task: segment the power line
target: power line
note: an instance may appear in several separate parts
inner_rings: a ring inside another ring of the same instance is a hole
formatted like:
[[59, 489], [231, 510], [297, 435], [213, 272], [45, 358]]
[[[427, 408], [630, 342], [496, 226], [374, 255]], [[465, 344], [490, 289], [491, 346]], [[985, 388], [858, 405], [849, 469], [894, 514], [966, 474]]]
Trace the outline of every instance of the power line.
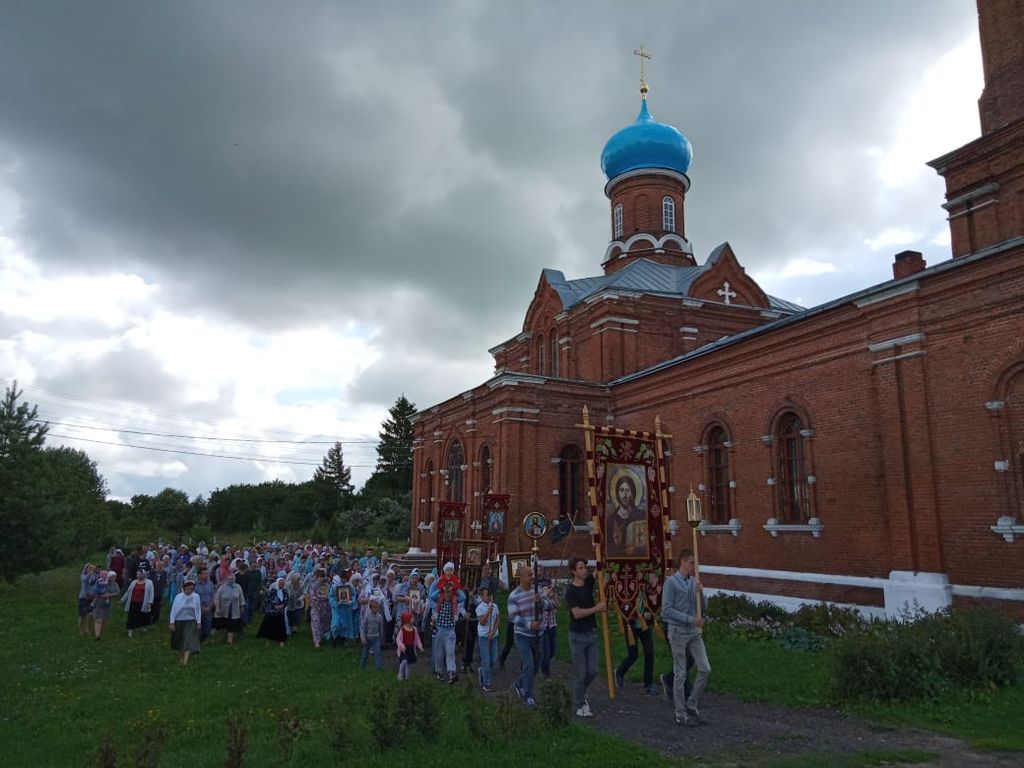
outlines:
[[[241, 456], [205, 453], [173, 448], [165, 448], [99, 440], [55, 433], [48, 433], [49, 437], [59, 438], [97, 444], [167, 453], [187, 455], [202, 457], [238, 460], [271, 463], [278, 463], [317, 467], [321, 466], [321, 462], [307, 462], [264, 456]], [[376, 464], [349, 464], [344, 465], [349, 468], [376, 468]], [[408, 467], [412, 463], [403, 465]]]
[[346, 445], [374, 445], [379, 444], [380, 440], [328, 440], [324, 441], [308, 440], [294, 440], [247, 438], [236, 438], [212, 436], [189, 435], [155, 432], [136, 430], [119, 427], [107, 427], [83, 424], [79, 424], [43, 418], [35, 418], [36, 422], [76, 428], [118, 432], [140, 435], [182, 439], [257, 443], [293, 444], [300, 445], [332, 445], [336, 442]]

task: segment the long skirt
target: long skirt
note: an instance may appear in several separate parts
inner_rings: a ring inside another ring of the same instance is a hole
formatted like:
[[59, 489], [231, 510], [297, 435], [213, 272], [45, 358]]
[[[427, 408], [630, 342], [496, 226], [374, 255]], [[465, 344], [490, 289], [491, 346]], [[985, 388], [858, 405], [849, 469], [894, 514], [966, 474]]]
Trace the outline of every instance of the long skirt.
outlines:
[[266, 638], [280, 642], [286, 641], [288, 636], [284, 613], [280, 612], [278, 613], [265, 614], [257, 633], [257, 637]]
[[214, 628], [226, 631], [232, 633], [237, 633], [241, 631], [243, 627], [243, 623], [241, 618], [215, 617], [213, 621]]
[[188, 651], [194, 653], [200, 652], [201, 647], [198, 628], [195, 621], [184, 621], [175, 623], [175, 628], [171, 635], [170, 643], [172, 649], [181, 652]]
[[127, 629], [131, 630], [149, 625], [150, 623], [149, 612], [143, 613], [142, 608], [142, 603], [138, 603], [132, 602], [129, 607], [127, 622]]

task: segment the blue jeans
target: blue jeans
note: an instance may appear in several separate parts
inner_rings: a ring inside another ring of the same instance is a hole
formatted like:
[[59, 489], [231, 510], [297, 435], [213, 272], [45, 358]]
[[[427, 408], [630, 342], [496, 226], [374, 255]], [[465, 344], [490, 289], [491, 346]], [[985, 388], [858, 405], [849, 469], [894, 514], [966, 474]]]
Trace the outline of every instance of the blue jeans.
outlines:
[[514, 643], [521, 660], [521, 672], [516, 681], [517, 686], [523, 691], [524, 696], [528, 699], [532, 699], [535, 673], [534, 658], [533, 650], [536, 639], [516, 632], [514, 638]]
[[363, 645], [360, 661], [360, 669], [365, 668], [366, 663], [370, 650], [374, 650], [376, 667], [379, 671], [383, 669], [383, 663], [381, 651], [381, 637], [369, 638]]
[[492, 684], [492, 667], [497, 662], [498, 652], [498, 645], [496, 637], [488, 639], [482, 636], [478, 638], [478, 647], [480, 655], [480, 669], [482, 685], [489, 688]]
[[443, 663], [448, 673], [456, 673], [456, 668], [455, 650], [456, 640], [454, 627], [438, 627], [437, 632], [433, 640], [432, 652], [433, 664], [436, 673], [441, 673]]
[[542, 631], [540, 642], [540, 669], [545, 678], [550, 678], [551, 672], [550, 660], [555, 659], [557, 627], [551, 627]]

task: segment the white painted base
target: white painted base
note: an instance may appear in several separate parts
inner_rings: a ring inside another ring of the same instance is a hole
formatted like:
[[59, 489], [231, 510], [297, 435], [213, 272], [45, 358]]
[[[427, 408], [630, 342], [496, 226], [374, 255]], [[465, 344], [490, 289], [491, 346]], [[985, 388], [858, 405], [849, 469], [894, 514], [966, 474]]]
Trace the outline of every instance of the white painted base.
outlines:
[[897, 619], [909, 617], [921, 612], [931, 613], [944, 609], [952, 604], [952, 589], [947, 574], [937, 573], [902, 571], [892, 571], [886, 584], [883, 589], [887, 617]]
[[418, 547], [411, 547], [407, 550], [407, 554], [420, 554], [422, 550]]

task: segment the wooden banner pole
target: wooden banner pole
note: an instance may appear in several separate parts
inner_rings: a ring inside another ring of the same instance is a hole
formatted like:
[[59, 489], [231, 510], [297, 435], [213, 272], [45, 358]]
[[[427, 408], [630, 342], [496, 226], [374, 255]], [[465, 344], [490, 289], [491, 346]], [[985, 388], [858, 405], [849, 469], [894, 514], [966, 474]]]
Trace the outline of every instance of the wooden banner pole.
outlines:
[[[591, 523], [594, 533], [595, 569], [600, 601], [608, 602], [603, 568], [602, 549], [600, 542], [602, 541], [601, 516], [597, 506], [596, 469], [594, 461], [594, 428], [589, 421], [589, 409], [585, 404], [582, 412], [583, 420], [582, 427], [584, 431], [586, 456], [590, 495], [591, 513]], [[600, 615], [609, 698], [614, 700], [616, 692], [612, 663], [608, 614], [607, 610]]]

